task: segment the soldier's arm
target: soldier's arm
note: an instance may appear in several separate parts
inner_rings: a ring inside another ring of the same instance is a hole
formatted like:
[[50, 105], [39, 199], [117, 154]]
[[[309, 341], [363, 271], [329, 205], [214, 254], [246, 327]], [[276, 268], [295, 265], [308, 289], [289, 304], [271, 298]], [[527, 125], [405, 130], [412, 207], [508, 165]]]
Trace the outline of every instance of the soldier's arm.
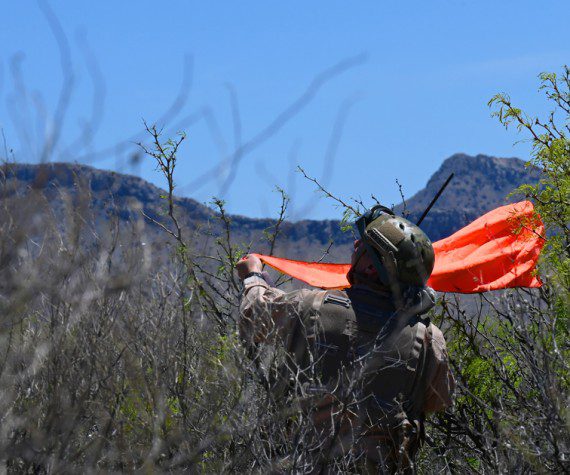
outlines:
[[240, 336], [249, 343], [257, 343], [264, 340], [274, 331], [274, 327], [272, 315], [275, 310], [273, 303], [284, 292], [279, 289], [270, 286], [262, 277], [256, 276], [251, 276], [243, 280], [244, 289], [240, 305], [239, 326]]
[[452, 395], [455, 388], [455, 381], [450, 370], [445, 340], [441, 330], [432, 324], [432, 331], [431, 354], [433, 360], [430, 365], [430, 370], [428, 376], [428, 382], [424, 408], [424, 412], [438, 412], [452, 405]]
[[240, 306], [239, 325], [240, 337], [249, 344], [257, 343], [277, 337], [286, 337], [291, 334], [292, 330], [310, 291], [304, 290], [289, 292], [285, 292], [275, 287], [270, 286], [263, 277], [249, 274], [261, 273], [261, 262], [252, 256], [248, 256], [248, 260], [240, 261], [237, 266], [238, 274], [243, 279], [244, 289]]

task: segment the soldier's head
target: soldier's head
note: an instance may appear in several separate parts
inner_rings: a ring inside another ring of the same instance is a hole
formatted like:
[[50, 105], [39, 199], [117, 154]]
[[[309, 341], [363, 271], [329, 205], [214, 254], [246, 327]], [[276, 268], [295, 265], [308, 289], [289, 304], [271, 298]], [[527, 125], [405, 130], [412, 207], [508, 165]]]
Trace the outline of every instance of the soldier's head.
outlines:
[[349, 280], [353, 281], [359, 279], [375, 280], [383, 286], [391, 289], [396, 282], [399, 286], [424, 286], [433, 270], [434, 262], [434, 252], [431, 242], [427, 236], [420, 228], [403, 217], [397, 216], [389, 209], [378, 205], [369, 210], [356, 221], [355, 225], [360, 235], [360, 239], [355, 242], [355, 248], [352, 259], [352, 267], [349, 273]]

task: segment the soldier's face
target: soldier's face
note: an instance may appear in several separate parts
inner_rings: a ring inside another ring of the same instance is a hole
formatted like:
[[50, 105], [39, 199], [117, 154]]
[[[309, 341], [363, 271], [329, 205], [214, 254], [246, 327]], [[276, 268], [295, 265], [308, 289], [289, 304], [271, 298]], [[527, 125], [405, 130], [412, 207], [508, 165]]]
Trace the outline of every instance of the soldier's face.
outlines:
[[372, 260], [369, 256], [365, 249], [361, 249], [364, 245], [361, 239], [356, 239], [353, 244], [354, 248], [351, 258], [351, 263], [355, 270], [359, 271], [363, 273], [376, 273], [376, 270], [374, 269]]
[[353, 265], [356, 263], [357, 257], [358, 252], [361, 246], [363, 246], [361, 239], [355, 239], [353, 245], [353, 251], [351, 257], [351, 264]]

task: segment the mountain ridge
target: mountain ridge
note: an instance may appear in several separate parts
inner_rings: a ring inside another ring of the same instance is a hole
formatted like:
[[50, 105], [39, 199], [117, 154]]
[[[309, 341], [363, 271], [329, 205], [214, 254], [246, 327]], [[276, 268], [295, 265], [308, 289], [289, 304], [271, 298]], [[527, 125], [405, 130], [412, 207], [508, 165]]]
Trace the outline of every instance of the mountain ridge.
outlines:
[[[446, 237], [491, 209], [511, 201], [516, 201], [518, 197], [505, 198], [508, 194], [521, 184], [536, 181], [540, 176], [536, 169], [526, 167], [524, 162], [517, 158], [499, 158], [481, 154], [474, 156], [460, 153], [449, 156], [429, 179], [425, 187], [406, 200], [406, 204], [395, 206], [396, 213], [409, 213], [409, 219], [415, 222], [452, 171], [456, 175], [421, 225], [424, 230], [433, 241]], [[91, 193], [91, 206], [97, 212], [104, 215], [116, 214], [121, 220], [140, 219], [141, 211], [159, 221], [164, 218], [164, 201], [161, 197], [165, 191], [137, 176], [102, 170], [87, 165], [67, 163], [29, 164], [10, 163], [2, 167], [4, 177], [1, 189], [4, 197], [14, 194], [22, 194], [31, 189], [40, 190], [55, 204], [62, 189], [71, 194], [76, 193], [80, 182], [88, 186]], [[281, 224], [282, 251], [292, 258], [314, 259], [318, 248], [322, 249], [332, 240], [336, 245], [329, 257], [336, 261], [346, 254], [346, 247], [353, 239], [353, 234], [341, 231], [339, 220], [319, 220], [305, 219], [296, 221], [286, 221]], [[254, 241], [265, 230], [271, 229], [275, 222], [273, 218], [251, 218], [241, 215], [230, 215], [231, 227], [239, 240], [256, 244], [263, 249], [263, 243]], [[217, 215], [213, 209], [189, 197], [175, 197], [175, 203], [184, 226], [194, 228], [205, 222], [214, 221]]]

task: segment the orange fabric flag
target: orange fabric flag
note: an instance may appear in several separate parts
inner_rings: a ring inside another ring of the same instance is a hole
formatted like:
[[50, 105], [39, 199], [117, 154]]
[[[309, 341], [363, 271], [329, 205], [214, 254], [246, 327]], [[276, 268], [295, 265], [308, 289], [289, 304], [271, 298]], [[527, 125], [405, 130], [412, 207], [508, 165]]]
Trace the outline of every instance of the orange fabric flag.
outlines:
[[[534, 273], [540, 252], [544, 244], [544, 226], [539, 216], [535, 215], [532, 203], [528, 201], [513, 204], [500, 207], [484, 215], [452, 235], [433, 244], [435, 255], [435, 267], [427, 284], [435, 290], [443, 292], [474, 293], [516, 287], [539, 287], [543, 285]], [[345, 288], [350, 286], [346, 276], [351, 264], [333, 264], [297, 261], [269, 256], [254, 254], [266, 264], [279, 271], [313, 286], [325, 289]]]

